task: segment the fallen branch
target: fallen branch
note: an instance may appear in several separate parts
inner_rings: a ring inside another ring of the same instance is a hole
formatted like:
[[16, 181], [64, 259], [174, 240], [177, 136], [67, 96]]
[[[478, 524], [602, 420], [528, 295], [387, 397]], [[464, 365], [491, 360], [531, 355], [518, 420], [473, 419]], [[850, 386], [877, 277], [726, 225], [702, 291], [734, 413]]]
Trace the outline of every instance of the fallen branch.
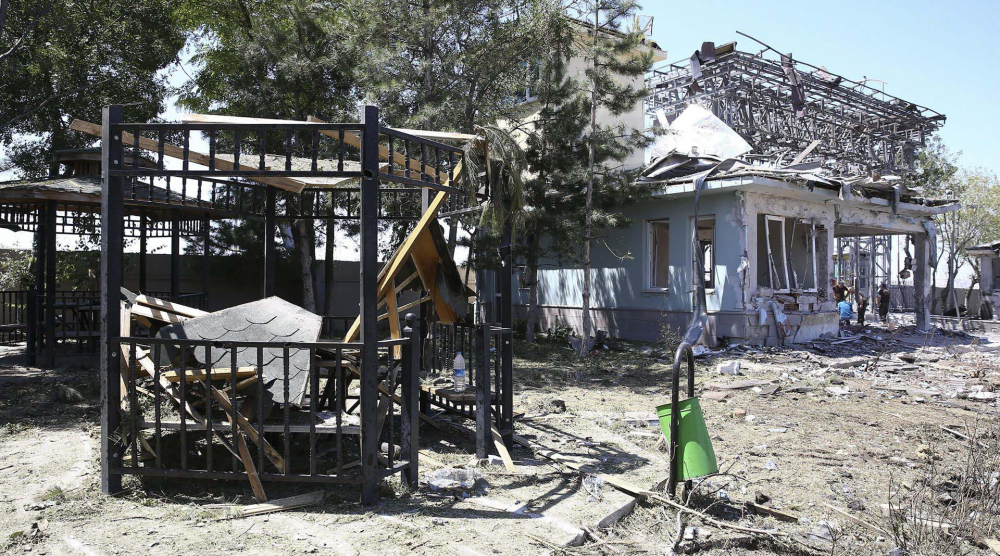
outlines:
[[851, 514], [844, 510], [824, 502], [824, 506], [850, 521], [856, 524], [866, 528], [874, 532], [884, 535], [889, 536], [889, 533], [882, 528], [861, 519]]
[[966, 440], [970, 442], [974, 442], [978, 443], [980, 447], [984, 448], [988, 448], [987, 444], [981, 441], [974, 440], [974, 439], [956, 430], [949, 428], [939, 424], [939, 428], [961, 439]]

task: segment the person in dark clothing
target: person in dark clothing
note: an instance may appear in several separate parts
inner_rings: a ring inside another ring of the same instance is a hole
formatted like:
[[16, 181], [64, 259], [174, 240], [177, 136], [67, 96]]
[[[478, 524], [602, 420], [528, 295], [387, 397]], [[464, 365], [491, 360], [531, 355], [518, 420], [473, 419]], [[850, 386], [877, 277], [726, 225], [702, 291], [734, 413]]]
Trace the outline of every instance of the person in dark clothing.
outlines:
[[834, 283], [832, 286], [834, 297], [834, 301], [838, 303], [847, 299], [848, 288], [847, 287], [843, 280], [838, 283]]
[[886, 284], [882, 283], [879, 288], [877, 293], [878, 309], [880, 320], [885, 323], [887, 322], [887, 316], [889, 312], [890, 300], [890, 291]]
[[868, 306], [868, 301], [863, 293], [858, 293], [858, 300], [857, 323], [860, 326], [864, 326], [865, 322], [865, 316]]

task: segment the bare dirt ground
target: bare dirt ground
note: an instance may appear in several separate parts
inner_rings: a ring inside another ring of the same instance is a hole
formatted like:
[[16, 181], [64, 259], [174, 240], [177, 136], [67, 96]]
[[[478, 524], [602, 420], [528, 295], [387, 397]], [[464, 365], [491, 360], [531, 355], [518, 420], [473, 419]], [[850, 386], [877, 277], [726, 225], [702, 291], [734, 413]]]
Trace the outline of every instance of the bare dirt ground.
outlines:
[[[977, 473], [997, 458], [996, 401], [989, 398], [1000, 386], [1000, 343], [966, 336], [916, 335], [905, 329], [892, 333], [877, 325], [843, 343], [827, 340], [790, 348], [735, 348], [711, 352], [698, 359], [697, 387], [722, 474], [699, 482], [689, 504], [718, 522], [769, 531], [774, 536], [742, 533], [687, 514], [680, 537], [676, 511], [659, 503], [642, 504], [620, 522], [599, 530], [598, 521], [632, 499], [608, 484], [557, 465], [519, 446], [513, 453], [517, 471], [510, 473], [501, 465], [475, 465], [484, 478], [475, 489], [456, 494], [429, 489], [409, 493], [395, 479], [384, 484], [382, 502], [375, 508], [360, 508], [356, 489], [329, 487], [324, 504], [274, 514], [245, 517], [217, 505], [254, 503], [248, 484], [126, 478], [126, 492], [108, 497], [99, 490], [99, 387], [92, 359], [63, 359], [57, 370], [24, 369], [20, 347], [0, 348], [0, 509], [0, 552], [14, 554], [373, 554], [670, 554], [673, 548], [706, 554], [843, 554], [932, 553], [941, 545], [951, 554], [991, 554], [984, 541], [998, 536], [996, 506], [975, 506], [976, 523], [951, 523], [928, 530], [902, 518], [884, 518], [882, 504], [921, 499], [920, 517], [951, 520], [972, 506], [966, 481], [971, 460], [980, 461]], [[516, 427], [519, 435], [643, 488], [652, 488], [668, 474], [653, 407], [669, 400], [669, 367], [661, 346], [617, 343], [583, 362], [560, 343], [517, 347], [515, 409], [525, 415]], [[441, 467], [473, 467], [475, 447], [470, 424], [440, 416], [442, 431], [422, 427], [421, 448], [437, 462], [423, 461], [422, 480]], [[311, 490], [267, 485], [271, 500]], [[739, 360], [742, 376], [720, 375], [717, 364]], [[941, 428], [976, 437], [976, 445]], [[778, 521], [772, 513], [788, 514], [793, 521]]]

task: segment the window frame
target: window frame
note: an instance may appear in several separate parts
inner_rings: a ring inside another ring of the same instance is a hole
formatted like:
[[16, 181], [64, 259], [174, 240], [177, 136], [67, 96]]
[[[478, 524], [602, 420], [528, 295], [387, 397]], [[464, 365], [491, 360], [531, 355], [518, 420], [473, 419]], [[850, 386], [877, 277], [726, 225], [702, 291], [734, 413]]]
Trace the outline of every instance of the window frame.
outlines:
[[670, 218], [657, 218], [645, 220], [645, 238], [644, 259], [645, 265], [643, 291], [650, 293], [668, 293], [670, 290], [669, 285], [661, 287], [654, 285], [655, 279], [655, 261], [653, 249], [655, 242], [654, 228], [658, 224], [666, 224], [668, 242], [666, 246], [667, 266], [667, 281], [669, 284], [670, 252], [669, 240], [671, 231], [670, 226]]
[[[787, 238], [785, 230], [785, 223], [786, 217], [768, 214], [764, 214], [764, 224], [765, 244], [769, 259], [770, 260], [764, 261], [768, 268], [769, 286], [774, 292], [787, 293], [791, 292], [791, 286], [789, 278], [788, 269]], [[780, 243], [781, 247], [781, 259], [784, 276], [785, 288], [774, 288], [774, 276], [772, 276], [772, 269], [776, 274], [777, 270], [771, 267], [771, 263], [774, 259], [774, 255], [771, 250], [771, 242], [769, 221], [779, 222], [781, 233]]]
[[[714, 291], [716, 287], [716, 248], [717, 244], [716, 225], [716, 217], [713, 213], [712, 215], [698, 215], [698, 222], [712, 220], [711, 233], [711, 260], [708, 272], [709, 276], [708, 280], [704, 279], [705, 271], [704, 266], [701, 271], [703, 282], [706, 291]], [[695, 229], [695, 233], [698, 240], [699, 248], [701, 248], [701, 240], [698, 234], [699, 231], [698, 224], [693, 216], [690, 219]]]

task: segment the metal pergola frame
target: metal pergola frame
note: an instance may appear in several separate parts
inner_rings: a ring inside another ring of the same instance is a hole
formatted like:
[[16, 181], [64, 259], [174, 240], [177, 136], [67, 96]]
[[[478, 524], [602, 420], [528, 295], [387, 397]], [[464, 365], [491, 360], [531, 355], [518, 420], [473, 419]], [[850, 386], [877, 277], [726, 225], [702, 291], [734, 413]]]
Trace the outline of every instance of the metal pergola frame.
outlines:
[[[0, 190], [0, 217], [6, 228], [16, 232], [34, 233], [33, 250], [35, 281], [33, 287], [22, 295], [26, 346], [26, 363], [30, 365], [41, 363], [48, 366], [55, 365], [55, 347], [61, 332], [65, 339], [85, 340], [80, 331], [57, 331], [57, 308], [65, 309], [67, 304], [94, 304], [100, 292], [83, 291], [75, 292], [57, 290], [56, 269], [57, 237], [61, 235], [92, 235], [100, 229], [101, 191], [73, 192], [46, 189], [45, 184], [67, 178], [55, 176], [46, 180], [18, 183], [15, 187]], [[233, 213], [208, 204], [199, 205], [186, 197], [179, 197], [180, 203], [166, 202], [171, 196], [169, 189], [155, 188], [146, 183], [140, 183], [135, 187], [146, 192], [148, 200], [124, 204], [122, 219], [123, 237], [137, 238], [139, 242], [139, 288], [145, 293], [147, 272], [147, 238], [171, 238], [171, 283], [169, 297], [176, 300], [180, 297], [180, 238], [200, 238], [204, 245], [201, 269], [202, 297], [207, 290], [208, 270], [207, 248], [211, 219], [231, 217]], [[75, 175], [76, 180], [85, 183], [95, 178]]]
[[[466, 192], [451, 185], [457, 174], [456, 159], [464, 154], [456, 147], [378, 125], [379, 108], [366, 106], [360, 123], [278, 122], [269, 119], [253, 123], [237, 122], [165, 124], [124, 123], [122, 106], [104, 107], [102, 127], [103, 195], [101, 199], [101, 280], [103, 284], [101, 346], [102, 426], [102, 491], [111, 492], [121, 490], [121, 476], [134, 471], [121, 465], [124, 447], [114, 439], [123, 419], [114, 400], [121, 399], [119, 347], [133, 341], [122, 328], [118, 315], [123, 259], [124, 219], [129, 203], [144, 201], [133, 185], [138, 178], [181, 180], [200, 190], [202, 182], [225, 183], [226, 193], [219, 198], [238, 216], [264, 217], [266, 238], [274, 238], [280, 218], [356, 220], [360, 222], [360, 340], [349, 345], [358, 352], [360, 382], [361, 502], [375, 504], [378, 481], [389, 472], [402, 470], [407, 484], [417, 484], [416, 449], [411, 452], [412, 460], [390, 470], [379, 468], [378, 448], [380, 444], [378, 350], [387, 344], [378, 339], [378, 220], [415, 220], [400, 207], [426, 207], [428, 190], [450, 193], [437, 216], [456, 216], [480, 209], [480, 203], [489, 198], [489, 188]], [[478, 407], [477, 448], [493, 435], [490, 422], [496, 420], [509, 450], [513, 439], [512, 398], [511, 283], [508, 229], [504, 237], [508, 245], [498, 312], [502, 326], [495, 326], [492, 319], [483, 322], [487, 342], [494, 337], [497, 348], [496, 384], [504, 401], [498, 409], [485, 402]], [[320, 203], [302, 203], [306, 195], [356, 195], [359, 208], [340, 215], [315, 210]], [[270, 240], [264, 244], [263, 296], [274, 296], [275, 242]], [[188, 470], [157, 470], [157, 476], [240, 478], [247, 474], [217, 474]], [[265, 149], [284, 143], [285, 168], [276, 170], [265, 164]], [[190, 133], [203, 132], [211, 138], [208, 156], [189, 151]], [[420, 360], [419, 323], [416, 331], [408, 332], [404, 359]], [[404, 446], [418, 444], [415, 420], [404, 420], [402, 428]], [[131, 153], [134, 161], [141, 149], [155, 154], [152, 167], [123, 164]], [[417, 391], [404, 391], [404, 414], [416, 416]], [[305, 169], [293, 167], [292, 144], [312, 162]], [[164, 155], [181, 159], [181, 169], [165, 167]], [[485, 348], [481, 373], [488, 373], [493, 355]], [[477, 398], [489, 400], [491, 381], [483, 377], [485, 392], [477, 391]], [[312, 185], [324, 180], [341, 180], [335, 189]], [[345, 347], [334, 342], [311, 347], [341, 350]], [[183, 148], [166, 143], [167, 134], [183, 141]], [[345, 179], [361, 182], [356, 188], [342, 188]], [[233, 156], [225, 160], [218, 152], [225, 147]], [[189, 163], [207, 166], [207, 170], [190, 169]], [[351, 148], [347, 135], [356, 138], [357, 148]], [[165, 203], [173, 206], [184, 201], [168, 198]], [[263, 475], [264, 480], [290, 480]], [[333, 168], [320, 162], [337, 161]]]

